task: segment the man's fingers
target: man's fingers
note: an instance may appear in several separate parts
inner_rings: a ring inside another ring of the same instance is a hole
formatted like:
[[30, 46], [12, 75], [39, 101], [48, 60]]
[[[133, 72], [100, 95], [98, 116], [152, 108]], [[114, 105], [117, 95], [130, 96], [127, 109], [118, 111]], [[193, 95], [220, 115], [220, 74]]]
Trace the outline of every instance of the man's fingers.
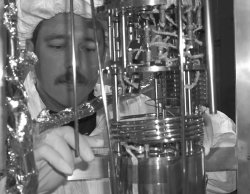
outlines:
[[50, 146], [46, 144], [42, 144], [44, 145], [40, 146], [36, 149], [35, 150], [35, 157], [36, 161], [43, 160], [44, 160], [51, 164], [54, 168], [60, 172], [61, 172], [65, 174], [70, 175], [73, 173], [73, 169], [70, 166], [61, 156], [61, 155]]
[[[60, 139], [56, 140], [55, 140], [54, 136], [58, 136], [62, 138], [68, 145], [74, 149], [75, 149], [75, 140], [74, 131], [71, 127], [67, 126], [64, 126], [53, 130], [52, 134], [55, 133], [54, 135], [48, 134], [46, 138], [46, 142], [56, 149], [62, 156], [66, 156], [68, 152], [66, 144], [64, 145], [62, 141]], [[91, 161], [94, 159], [94, 155], [91, 149], [91, 147], [100, 147], [104, 145], [104, 141], [98, 136], [89, 136], [79, 135], [79, 142], [80, 154], [81, 158], [87, 162]], [[61, 150], [67, 150], [66, 153], [65, 153]], [[69, 163], [70, 161], [65, 160]], [[73, 164], [73, 160], [71, 163]]]
[[[88, 141], [88, 137], [87, 136], [79, 135], [79, 142], [80, 154], [81, 158], [87, 162], [92, 161], [94, 159], [94, 155], [91, 149], [91, 146]], [[57, 132], [61, 133], [59, 134], [64, 136], [63, 137], [71, 147], [75, 149], [75, 143], [74, 130], [70, 127], [65, 126], [60, 129], [60, 132], [58, 129]], [[99, 143], [98, 140], [97, 143]]]
[[90, 146], [91, 147], [103, 147], [104, 145], [104, 141], [101, 136], [97, 135], [95, 136], [82, 136], [88, 143]]
[[53, 134], [49, 134], [44, 141], [47, 144], [51, 146], [54, 150], [58, 152], [65, 162], [70, 165], [71, 169], [74, 169], [74, 158], [72, 152], [72, 151], [69, 146], [65, 139], [63, 137]]

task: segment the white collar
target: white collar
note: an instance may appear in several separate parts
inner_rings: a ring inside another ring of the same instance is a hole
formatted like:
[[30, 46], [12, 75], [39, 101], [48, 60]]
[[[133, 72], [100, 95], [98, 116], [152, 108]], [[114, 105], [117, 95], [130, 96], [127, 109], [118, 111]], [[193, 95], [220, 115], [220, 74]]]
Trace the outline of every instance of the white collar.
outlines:
[[24, 85], [27, 93], [28, 99], [28, 103], [27, 103], [32, 119], [36, 119], [38, 115], [39, 115], [42, 110], [46, 108], [45, 104], [42, 101], [39, 95], [39, 94], [36, 89], [35, 84], [35, 76], [33, 72], [29, 72], [26, 78], [25, 77]]

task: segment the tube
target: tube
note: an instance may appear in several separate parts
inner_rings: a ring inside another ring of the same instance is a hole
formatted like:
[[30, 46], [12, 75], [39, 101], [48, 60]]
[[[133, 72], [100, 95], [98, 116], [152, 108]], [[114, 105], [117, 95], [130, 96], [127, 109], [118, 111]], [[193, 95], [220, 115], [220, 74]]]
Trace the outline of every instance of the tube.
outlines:
[[76, 60], [75, 43], [75, 38], [74, 21], [74, 10], [73, 12], [74, 7], [73, 0], [70, 0], [70, 16], [71, 34], [71, 43], [72, 41], [71, 50], [71, 56], [73, 72], [73, 77], [74, 95], [74, 116], [75, 114], [74, 124], [75, 146], [75, 156], [78, 157], [79, 155], [79, 142], [78, 117], [77, 99], [77, 94], [76, 83], [77, 85], [76, 78]]
[[210, 6], [210, 2], [209, 0], [205, 0], [205, 23], [206, 39], [206, 43], [207, 47], [206, 52], [207, 63], [208, 71], [208, 82], [209, 100], [209, 105], [210, 113], [212, 114], [216, 114], [217, 110], [216, 96], [215, 83], [215, 79], [214, 75], [215, 71], [214, 59], [213, 44], [213, 35], [211, 17]]
[[178, 48], [179, 46], [180, 67], [180, 100], [181, 126], [181, 143], [182, 163], [182, 194], [185, 194], [186, 192], [186, 151], [185, 132], [185, 115], [186, 117], [185, 105], [184, 92], [185, 88], [184, 87], [185, 81], [184, 62], [185, 64], [184, 51], [185, 46], [184, 44], [183, 35], [182, 14], [183, 16], [182, 9], [182, 5], [181, 7], [182, 1], [180, 0], [178, 0], [178, 18], [179, 36], [178, 34], [179, 39], [179, 43]]

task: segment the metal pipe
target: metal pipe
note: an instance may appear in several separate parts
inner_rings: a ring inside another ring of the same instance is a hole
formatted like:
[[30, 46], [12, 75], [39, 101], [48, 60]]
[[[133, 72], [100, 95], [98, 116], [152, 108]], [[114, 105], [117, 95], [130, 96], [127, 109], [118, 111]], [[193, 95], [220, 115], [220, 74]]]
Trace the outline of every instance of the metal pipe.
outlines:
[[123, 68], [126, 69], [127, 65], [127, 52], [126, 41], [127, 43], [126, 38], [126, 21], [125, 14], [125, 10], [126, 9], [122, 8], [121, 16], [121, 20], [122, 34], [121, 32], [122, 36], [122, 50], [123, 58], [122, 56], [123, 60]]
[[119, 13], [117, 9], [114, 9], [113, 15], [114, 17], [114, 23], [113, 27], [114, 27], [113, 33], [114, 49], [114, 60], [115, 62], [119, 61], [120, 55], [120, 37], [119, 22]]
[[[192, 102], [191, 89], [188, 88], [187, 90], [188, 104], [187, 102], [188, 106], [188, 115], [192, 115]], [[191, 72], [189, 71], [187, 71], [187, 84], [190, 85], [191, 85]]]
[[116, 56], [115, 50], [116, 46], [116, 42], [114, 26], [113, 22], [112, 22], [114, 10], [110, 9], [108, 11], [108, 25], [109, 51], [109, 55], [110, 59], [113, 64], [111, 64], [112, 83], [112, 85], [115, 87], [112, 87], [112, 93], [114, 94], [113, 103], [114, 108], [113, 109], [113, 118], [116, 122], [119, 120], [118, 109], [118, 78], [116, 60], [117, 59]]
[[109, 49], [109, 60], [113, 61], [114, 59], [114, 54], [113, 39], [113, 34], [112, 36], [113, 32], [112, 17], [112, 11], [110, 8], [108, 11], [108, 33]]
[[185, 108], [184, 90], [185, 90], [184, 86], [185, 82], [184, 77], [185, 72], [184, 71], [184, 65], [185, 61], [184, 52], [185, 46], [183, 37], [183, 33], [182, 14], [183, 16], [182, 9], [182, 0], [178, 0], [178, 25], [179, 29], [178, 36], [179, 37], [178, 44], [179, 49], [180, 67], [180, 110], [181, 116], [180, 114], [181, 126], [181, 143], [182, 163], [182, 194], [185, 194], [186, 192], [186, 150], [185, 131]]
[[204, 0], [205, 2], [205, 22], [206, 42], [206, 55], [208, 71], [208, 80], [209, 100], [209, 105], [210, 113], [212, 114], [216, 114], [217, 110], [216, 96], [216, 92], [215, 87], [216, 89], [215, 78], [215, 66], [214, 61], [213, 42], [213, 34], [212, 27], [210, 3], [211, 3], [210, 0]]
[[75, 156], [78, 157], [79, 155], [79, 135], [78, 116], [77, 97], [77, 90], [76, 65], [76, 59], [75, 42], [75, 38], [74, 19], [74, 7], [73, 0], [70, 0], [70, 18], [71, 36], [71, 57], [73, 72], [73, 82], [74, 100], [74, 116], [75, 114], [74, 123], [74, 128], [75, 142]]
[[119, 117], [119, 112], [118, 105], [119, 107], [118, 102], [119, 104], [118, 95], [118, 72], [117, 67], [113, 67], [112, 73], [113, 73], [112, 79], [113, 84], [111, 84], [115, 87], [112, 87], [112, 93], [114, 94], [113, 103], [114, 108], [113, 109], [113, 118], [115, 122], [118, 122], [120, 120]]
[[[1, 187], [4, 186], [1, 184], [5, 184], [5, 180], [1, 178], [6, 177], [6, 135], [7, 131], [6, 124], [6, 120], [5, 101], [5, 92], [4, 85], [5, 87], [4, 80], [5, 80], [4, 75], [4, 71], [6, 63], [6, 59], [7, 53], [6, 54], [7, 42], [7, 33], [5, 28], [2, 22], [0, 22], [0, 193], [5, 193], [5, 187]], [[0, 20], [3, 21], [3, 18], [2, 18], [4, 10], [4, 3], [2, 0], [0, 3]]]
[[99, 45], [97, 35], [97, 24], [94, 5], [94, 0], [91, 0], [91, 7], [93, 22], [94, 32], [95, 36], [95, 40], [97, 52], [98, 63], [100, 79], [101, 84], [101, 88], [103, 100], [104, 109], [107, 126], [107, 134], [109, 146], [110, 153], [109, 151], [110, 161], [110, 175], [112, 194], [117, 194], [117, 185], [115, 169], [114, 158], [112, 150], [111, 137], [110, 125], [109, 120], [108, 112], [107, 101], [104, 83], [102, 68], [102, 64], [100, 54]]
[[[184, 111], [186, 116], [188, 113], [188, 97], [187, 92], [188, 94], [187, 89], [184, 89], [183, 93], [184, 97]], [[186, 72], [184, 72], [183, 78], [184, 84], [185, 86], [186, 82], [187, 78], [186, 79], [187, 75], [186, 77]]]
[[159, 118], [159, 112], [160, 114], [159, 105], [159, 98], [158, 83], [158, 77], [156, 73], [154, 76], [155, 77], [154, 80], [154, 85], [155, 89], [154, 87], [155, 91], [155, 104], [156, 114], [156, 118]]

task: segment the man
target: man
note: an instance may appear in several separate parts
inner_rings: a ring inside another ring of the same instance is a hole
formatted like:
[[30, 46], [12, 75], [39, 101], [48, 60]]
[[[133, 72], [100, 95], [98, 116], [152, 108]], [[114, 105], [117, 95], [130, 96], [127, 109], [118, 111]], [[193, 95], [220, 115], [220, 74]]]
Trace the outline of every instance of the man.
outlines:
[[[69, 1], [61, 0], [17, 0], [19, 18], [18, 23], [19, 37], [23, 45], [26, 43], [26, 48], [36, 53], [39, 59], [39, 62], [33, 71], [29, 73], [25, 81], [25, 85], [29, 97], [29, 101], [28, 105], [32, 116], [35, 119], [42, 109], [46, 108], [53, 112], [57, 112], [65, 108], [73, 105], [72, 66], [71, 68], [70, 49], [71, 45], [70, 36], [70, 30]], [[66, 183], [66, 176], [72, 174], [74, 167], [74, 163], [80, 160], [73, 157], [71, 148], [74, 148], [74, 140], [72, 128], [66, 126], [55, 129], [52, 129], [39, 136], [35, 142], [35, 147], [34, 151], [39, 173], [39, 186], [38, 193], [50, 193], [54, 191], [58, 193], [109, 193], [109, 188], [99, 181], [79, 181], [71, 183]], [[90, 3], [82, 0], [74, 0], [75, 38], [76, 46], [75, 44], [78, 76], [77, 83], [77, 94], [78, 104], [85, 102], [90, 98], [98, 77], [97, 70], [97, 59], [93, 28], [90, 20], [91, 16]], [[90, 136], [80, 135], [80, 155], [82, 160], [91, 161], [94, 157], [90, 147], [103, 146], [103, 136], [105, 124], [103, 115], [97, 114], [93, 121], [96, 125], [92, 125], [91, 131], [87, 126], [83, 128], [83, 134], [90, 134]], [[228, 134], [235, 137], [230, 121], [225, 116], [220, 114], [217, 119], [206, 119], [211, 121], [210, 128], [205, 132], [211, 132], [211, 126], [216, 134], [216, 142], [213, 138], [213, 133], [206, 133], [205, 146], [208, 154], [210, 147], [216, 146], [223, 134]], [[147, 108], [143, 108], [148, 98], [143, 95], [136, 99], [131, 99], [123, 103], [124, 113], [129, 114], [144, 113], [148, 111]], [[104, 57], [104, 51], [103, 28], [98, 28], [98, 38], [100, 45], [100, 54]], [[229, 128], [225, 130], [221, 130], [221, 123], [227, 123]], [[223, 121], [215, 126], [217, 120]], [[215, 128], [219, 126], [219, 130]]]
[[[69, 5], [69, 1], [59, 0], [36, 0], [34, 1], [24, 0], [17, 1], [19, 18], [18, 23], [19, 35], [22, 45], [26, 41], [27, 49], [35, 52], [39, 59], [39, 63], [35, 68], [34, 72], [30, 72], [27, 77], [25, 83], [29, 98], [28, 106], [30, 110], [32, 117], [36, 118], [42, 109], [46, 108], [54, 112], [60, 111], [67, 107], [73, 106], [73, 84], [71, 58], [69, 54], [71, 46], [70, 35], [70, 24]], [[66, 180], [66, 175], [72, 174], [74, 167], [74, 159], [70, 147], [74, 148], [74, 141], [73, 130], [69, 127], [62, 127], [47, 132], [39, 137], [39, 141], [35, 141], [35, 148], [34, 152], [39, 172], [39, 193], [50, 192], [55, 189]], [[94, 34], [94, 30], [90, 19], [91, 15], [90, 6], [89, 2], [81, 1], [74, 1], [74, 13], [75, 42], [77, 73], [77, 94], [78, 104], [85, 102], [90, 98], [94, 87], [98, 78], [98, 65]], [[90, 148], [103, 145], [102, 135], [100, 132], [97, 137], [80, 136], [80, 157], [87, 162], [93, 160], [94, 156]], [[98, 40], [100, 40], [100, 53], [104, 57], [104, 43], [103, 28], [98, 29]], [[103, 121], [97, 117], [97, 124]], [[93, 133], [98, 133], [98, 125]]]

